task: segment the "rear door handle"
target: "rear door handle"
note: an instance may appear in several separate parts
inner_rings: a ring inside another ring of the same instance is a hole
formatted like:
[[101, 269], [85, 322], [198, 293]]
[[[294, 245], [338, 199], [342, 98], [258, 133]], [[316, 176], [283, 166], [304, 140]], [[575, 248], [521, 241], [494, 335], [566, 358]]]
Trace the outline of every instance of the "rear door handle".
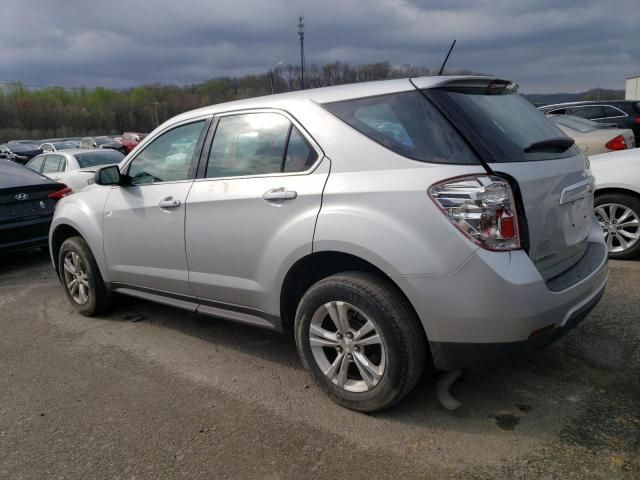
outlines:
[[159, 202], [158, 206], [163, 209], [178, 208], [181, 204], [180, 200], [175, 199], [174, 200], [172, 196], [169, 196]]
[[297, 191], [288, 190], [283, 187], [278, 188], [269, 190], [263, 194], [263, 199], [266, 201], [291, 200], [297, 198]]

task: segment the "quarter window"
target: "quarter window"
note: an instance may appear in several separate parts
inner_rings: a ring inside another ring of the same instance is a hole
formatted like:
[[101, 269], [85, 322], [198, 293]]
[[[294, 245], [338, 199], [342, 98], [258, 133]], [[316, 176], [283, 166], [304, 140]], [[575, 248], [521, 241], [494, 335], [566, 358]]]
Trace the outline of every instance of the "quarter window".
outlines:
[[285, 172], [298, 172], [307, 170], [317, 160], [317, 155], [297, 129], [282, 115], [274, 113], [252, 113], [221, 117], [217, 126], [208, 161], [206, 176], [212, 178], [271, 174]]
[[177, 127], [164, 133], [147, 145], [133, 160], [130, 164], [128, 174], [131, 178], [132, 183], [137, 185], [161, 182], [186, 180], [190, 178], [190, 171], [197, 144], [205, 124], [204, 120]]
[[412, 159], [426, 162], [460, 164], [478, 164], [479, 162], [469, 147], [443, 116], [418, 91], [412, 91], [323, 104], [325, 108], [352, 127], [388, 149]]

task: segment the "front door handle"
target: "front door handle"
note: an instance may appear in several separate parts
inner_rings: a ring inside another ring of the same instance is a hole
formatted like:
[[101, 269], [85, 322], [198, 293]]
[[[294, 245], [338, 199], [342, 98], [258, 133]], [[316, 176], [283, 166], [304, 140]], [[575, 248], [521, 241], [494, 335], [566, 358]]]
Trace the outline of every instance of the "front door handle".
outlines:
[[158, 206], [163, 209], [176, 208], [180, 206], [181, 204], [180, 200], [175, 199], [174, 200], [172, 196], [169, 196], [159, 202]]
[[268, 191], [263, 194], [263, 199], [266, 201], [274, 201], [291, 200], [297, 198], [297, 191], [288, 190], [283, 187], [279, 187], [281, 188], [272, 189]]

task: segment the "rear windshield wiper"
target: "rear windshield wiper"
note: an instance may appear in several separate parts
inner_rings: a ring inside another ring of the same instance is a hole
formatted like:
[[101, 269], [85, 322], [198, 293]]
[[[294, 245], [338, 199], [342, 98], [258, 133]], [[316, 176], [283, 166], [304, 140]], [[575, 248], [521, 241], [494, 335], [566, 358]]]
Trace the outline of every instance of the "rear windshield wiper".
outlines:
[[524, 149], [524, 153], [532, 153], [536, 152], [547, 153], [561, 153], [569, 149], [575, 142], [573, 139], [565, 137], [559, 137], [555, 138], [552, 138], [537, 142], [532, 143]]

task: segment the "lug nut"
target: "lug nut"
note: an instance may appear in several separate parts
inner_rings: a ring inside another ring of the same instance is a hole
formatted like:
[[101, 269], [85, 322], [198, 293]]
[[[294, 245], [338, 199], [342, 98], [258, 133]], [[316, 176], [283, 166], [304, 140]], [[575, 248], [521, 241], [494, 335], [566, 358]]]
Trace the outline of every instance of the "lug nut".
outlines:
[[353, 339], [353, 334], [351, 332], [347, 332], [346, 335], [347, 338], [349, 339]]
[[338, 353], [342, 353], [343, 349], [341, 346], [337, 346], [336, 349]]
[[360, 349], [359, 345], [355, 345], [354, 347], [354, 351], [357, 352], [361, 351], [360, 350]]
[[339, 332], [336, 333], [336, 338], [340, 340], [341, 339], [343, 338], [343, 335]]
[[352, 360], [353, 356], [352, 358], [352, 354], [347, 354], [347, 356], [348, 360]]

